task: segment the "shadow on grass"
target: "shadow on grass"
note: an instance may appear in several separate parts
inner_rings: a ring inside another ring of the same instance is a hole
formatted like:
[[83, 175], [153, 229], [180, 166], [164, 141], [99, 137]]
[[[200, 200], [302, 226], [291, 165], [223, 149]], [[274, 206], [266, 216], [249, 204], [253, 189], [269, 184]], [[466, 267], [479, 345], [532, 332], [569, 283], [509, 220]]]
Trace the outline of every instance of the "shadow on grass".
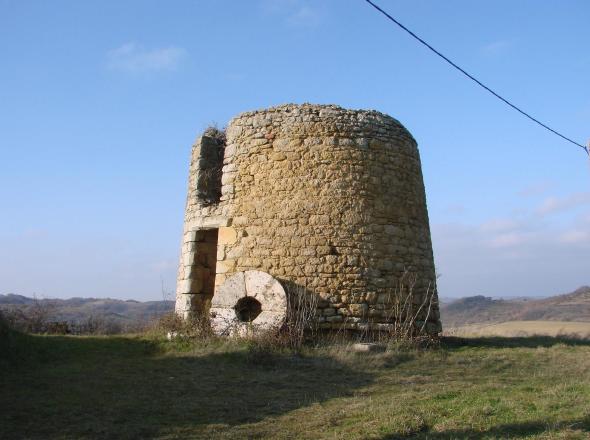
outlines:
[[546, 420], [507, 424], [498, 425], [488, 429], [480, 431], [472, 429], [456, 430], [448, 430], [439, 432], [431, 431], [426, 427], [422, 427], [415, 431], [403, 434], [392, 434], [382, 437], [381, 440], [400, 440], [411, 439], [438, 440], [461, 439], [477, 440], [505, 438], [516, 439], [541, 434], [545, 432], [570, 430], [574, 432], [586, 434], [590, 432], [590, 415], [584, 418], [567, 420], [551, 423]]
[[558, 336], [554, 337], [548, 336], [501, 337], [492, 336], [490, 337], [471, 337], [467, 338], [461, 337], [445, 336], [441, 338], [441, 347], [449, 349], [454, 349], [464, 347], [506, 348], [526, 348], [551, 347], [556, 345], [579, 346], [590, 346], [590, 340], [572, 336]]
[[298, 357], [291, 354], [278, 354], [265, 357], [264, 365], [255, 365], [248, 350], [237, 348], [231, 349], [213, 348], [202, 354], [162, 354], [159, 344], [147, 340], [121, 337], [50, 337], [21, 335], [27, 346], [10, 367], [4, 366], [0, 372], [0, 438], [138, 438], [155, 436], [159, 433], [191, 431], [191, 435], [209, 429], [255, 422], [336, 397], [352, 395], [356, 389], [371, 384], [375, 376], [365, 371], [359, 371], [328, 357]]

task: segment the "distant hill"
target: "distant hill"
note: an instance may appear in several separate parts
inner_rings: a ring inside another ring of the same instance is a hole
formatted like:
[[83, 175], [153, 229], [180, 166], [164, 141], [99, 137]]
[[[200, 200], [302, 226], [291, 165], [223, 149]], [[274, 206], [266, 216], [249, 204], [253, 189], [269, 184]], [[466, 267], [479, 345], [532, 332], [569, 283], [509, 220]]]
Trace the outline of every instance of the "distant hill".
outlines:
[[131, 327], [151, 320], [173, 310], [174, 301], [152, 301], [142, 302], [134, 300], [123, 300], [107, 298], [86, 298], [76, 297], [68, 299], [42, 299], [30, 298], [22, 295], [8, 294], [4, 295], [0, 294], [0, 311], [21, 311], [25, 314], [42, 313], [47, 321], [54, 321], [74, 323], [79, 323], [91, 319], [107, 320], [127, 327]]
[[441, 319], [445, 328], [458, 327], [471, 324], [498, 323], [512, 321], [567, 321], [590, 322], [590, 286], [583, 286], [571, 293], [540, 299], [517, 298], [513, 299], [493, 299], [489, 297], [481, 296], [466, 297], [450, 302], [442, 302], [441, 307]]
[[[440, 302], [441, 316], [444, 328], [448, 329], [473, 324], [488, 324], [515, 321], [567, 321], [590, 322], [590, 286], [583, 286], [571, 293], [540, 299], [521, 298], [495, 299], [481, 295]], [[72, 323], [78, 323], [91, 318], [108, 320], [126, 327], [148, 322], [173, 310], [174, 301], [152, 301], [142, 302], [134, 300], [124, 300], [105, 298], [84, 298], [78, 297], [67, 299], [36, 299], [14, 294], [0, 295], [0, 310], [21, 310], [26, 313], [41, 308], [49, 321], [66, 321]]]

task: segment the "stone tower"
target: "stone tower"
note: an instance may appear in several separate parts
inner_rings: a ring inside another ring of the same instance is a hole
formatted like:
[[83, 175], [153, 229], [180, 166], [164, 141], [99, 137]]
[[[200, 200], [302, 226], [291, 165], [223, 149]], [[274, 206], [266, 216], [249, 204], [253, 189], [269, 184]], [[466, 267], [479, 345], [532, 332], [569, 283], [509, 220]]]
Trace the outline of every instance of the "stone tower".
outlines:
[[441, 331], [434, 265], [425, 193], [418, 149], [413, 137], [397, 120], [376, 111], [348, 110], [332, 105], [288, 104], [264, 110], [243, 113], [232, 120], [224, 133], [208, 130], [196, 142], [192, 150], [182, 248], [177, 287], [176, 312], [186, 318], [193, 314], [208, 313], [213, 296], [231, 275], [253, 270], [266, 272], [279, 281], [280, 285], [305, 289], [306, 294], [317, 296], [317, 318], [321, 327], [359, 329], [387, 327], [398, 319], [395, 298], [404, 290], [410, 292], [419, 315], [417, 321], [431, 334]]

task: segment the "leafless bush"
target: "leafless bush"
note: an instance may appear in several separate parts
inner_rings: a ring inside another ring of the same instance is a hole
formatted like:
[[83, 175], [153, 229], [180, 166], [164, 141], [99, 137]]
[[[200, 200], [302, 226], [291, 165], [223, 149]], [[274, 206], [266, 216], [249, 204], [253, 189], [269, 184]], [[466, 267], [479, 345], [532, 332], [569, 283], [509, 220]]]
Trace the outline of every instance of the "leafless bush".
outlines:
[[11, 330], [11, 328], [8, 321], [4, 316], [3, 312], [1, 310], [0, 312], [0, 336], [3, 337], [7, 335]]
[[187, 326], [187, 322], [178, 315], [173, 311], [172, 311], [163, 315], [154, 321], [153, 325], [153, 329], [162, 333], [165, 334], [169, 332], [180, 332], [183, 328]]
[[91, 315], [85, 319], [71, 325], [71, 332], [80, 335], [109, 335], [125, 333], [127, 330], [122, 323], [114, 320], [99, 316]]
[[47, 323], [45, 333], [49, 334], [58, 335], [63, 335], [71, 333], [71, 328], [70, 324], [66, 321], [52, 321]]
[[294, 349], [299, 349], [308, 338], [312, 340], [317, 336], [318, 330], [318, 322], [317, 318], [318, 308], [318, 299], [317, 295], [308, 292], [305, 286], [293, 285], [286, 289], [287, 299], [287, 313], [285, 325], [282, 334], [285, 344]]
[[199, 198], [206, 204], [216, 203], [221, 195], [221, 189], [219, 182], [221, 181], [223, 164], [208, 168], [199, 170]]
[[211, 125], [206, 128], [203, 134], [203, 135], [214, 139], [219, 142], [217, 143], [224, 144], [225, 146], [226, 141], [226, 137], [225, 128], [219, 129], [216, 123], [212, 123]]
[[209, 322], [202, 317], [194, 316], [188, 319], [184, 319], [173, 311], [158, 318], [153, 324], [151, 328], [147, 332], [161, 336], [165, 336], [169, 339], [176, 339], [180, 338], [186, 340], [196, 340], [203, 341], [211, 339], [215, 336], [211, 329]]
[[14, 347], [15, 345], [14, 340], [17, 335], [11, 327], [9, 322], [1, 310], [0, 313], [0, 370], [4, 362], [8, 362], [14, 352]]
[[11, 327], [16, 330], [27, 333], [48, 333], [55, 307], [50, 303], [46, 301], [40, 301], [35, 295], [31, 304], [21, 307], [14, 307], [3, 310], [4, 318]]
[[388, 296], [386, 303], [390, 307], [386, 315], [386, 320], [389, 324], [386, 332], [380, 332], [380, 338], [384, 337], [391, 342], [398, 343], [403, 341], [416, 342], [433, 340], [434, 336], [429, 332], [427, 327], [434, 312], [438, 307], [436, 295], [436, 285], [435, 281], [429, 282], [424, 295], [418, 296], [416, 290], [417, 276], [406, 271], [399, 280], [393, 292]]

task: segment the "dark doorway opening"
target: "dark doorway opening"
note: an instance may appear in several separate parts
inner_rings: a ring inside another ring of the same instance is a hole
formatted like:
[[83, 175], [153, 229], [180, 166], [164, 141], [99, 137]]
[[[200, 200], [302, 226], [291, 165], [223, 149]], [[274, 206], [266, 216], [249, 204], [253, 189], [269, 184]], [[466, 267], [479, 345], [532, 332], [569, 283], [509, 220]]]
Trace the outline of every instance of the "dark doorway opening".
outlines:
[[200, 278], [202, 288], [201, 289], [202, 294], [206, 295], [208, 299], [212, 298], [214, 293], [217, 255], [218, 229], [201, 230], [201, 239], [197, 244], [197, 262], [197, 277]]

